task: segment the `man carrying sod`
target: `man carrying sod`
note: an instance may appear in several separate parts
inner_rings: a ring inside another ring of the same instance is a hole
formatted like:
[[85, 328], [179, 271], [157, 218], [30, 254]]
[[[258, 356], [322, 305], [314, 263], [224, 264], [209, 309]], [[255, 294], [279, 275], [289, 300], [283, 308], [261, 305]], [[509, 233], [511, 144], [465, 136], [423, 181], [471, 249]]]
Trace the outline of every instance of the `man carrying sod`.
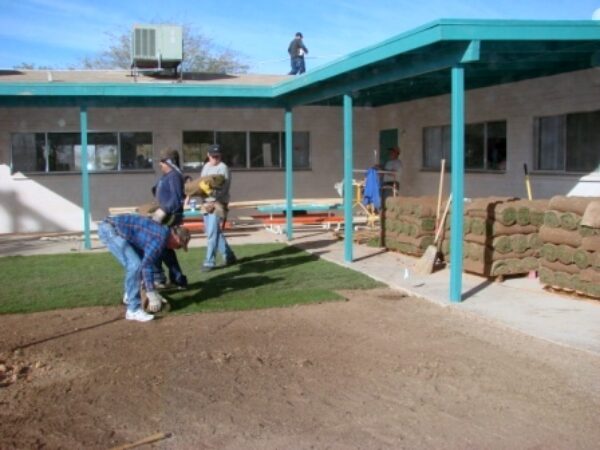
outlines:
[[154, 221], [151, 218], [133, 214], [106, 217], [98, 226], [98, 236], [108, 249], [125, 269], [125, 278], [124, 282], [125, 292], [124, 300], [127, 305], [126, 319], [143, 322], [152, 320], [154, 316], [145, 312], [142, 306], [140, 289], [142, 281], [148, 298], [148, 309], [151, 313], [160, 311], [164, 299], [160, 295], [155, 289], [154, 280], [154, 268], [158, 263], [165, 248], [174, 249], [183, 248], [186, 252], [190, 237], [189, 231], [182, 227], [175, 227], [170, 229]]

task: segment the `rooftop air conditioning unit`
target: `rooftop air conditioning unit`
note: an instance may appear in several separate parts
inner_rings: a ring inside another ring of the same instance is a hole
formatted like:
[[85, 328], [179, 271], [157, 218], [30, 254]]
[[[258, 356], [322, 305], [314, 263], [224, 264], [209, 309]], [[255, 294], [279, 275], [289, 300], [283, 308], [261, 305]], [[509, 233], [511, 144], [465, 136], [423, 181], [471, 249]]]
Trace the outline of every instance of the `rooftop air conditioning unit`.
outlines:
[[132, 68], [151, 69], [176, 69], [183, 59], [183, 48], [182, 27], [173, 25], [135, 25], [132, 32], [131, 56], [132, 62]]

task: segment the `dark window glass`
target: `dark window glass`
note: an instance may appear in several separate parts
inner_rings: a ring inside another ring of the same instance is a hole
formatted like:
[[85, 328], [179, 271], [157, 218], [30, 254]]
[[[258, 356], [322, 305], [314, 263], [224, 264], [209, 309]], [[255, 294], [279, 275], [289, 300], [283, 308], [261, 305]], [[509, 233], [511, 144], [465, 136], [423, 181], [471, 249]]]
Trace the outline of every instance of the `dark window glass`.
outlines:
[[32, 172], [42, 172], [46, 170], [45, 145], [45, 133], [16, 133], [11, 135], [11, 158], [13, 171]]
[[121, 150], [120, 154], [122, 170], [147, 169], [152, 169], [153, 157], [152, 132], [124, 132], [120, 134], [120, 140]]
[[247, 167], [246, 148], [247, 148], [246, 141], [247, 132], [217, 132], [217, 137], [216, 135], [217, 142], [221, 147], [223, 161], [231, 168], [243, 168]]
[[567, 117], [567, 135], [566, 170], [570, 172], [591, 172], [600, 170], [600, 112], [594, 112], [590, 113], [569, 114]]
[[277, 132], [250, 132], [250, 167], [280, 167], [280, 144], [279, 139], [281, 135]]
[[80, 152], [77, 156], [77, 161], [76, 158], [75, 147], [79, 147], [81, 145], [79, 133], [48, 133], [48, 144], [49, 148], [48, 157], [48, 167], [50, 172], [59, 171], [72, 171], [79, 170], [80, 166]]
[[196, 169], [201, 168], [206, 159], [209, 146], [214, 144], [214, 131], [183, 131], [183, 168]]

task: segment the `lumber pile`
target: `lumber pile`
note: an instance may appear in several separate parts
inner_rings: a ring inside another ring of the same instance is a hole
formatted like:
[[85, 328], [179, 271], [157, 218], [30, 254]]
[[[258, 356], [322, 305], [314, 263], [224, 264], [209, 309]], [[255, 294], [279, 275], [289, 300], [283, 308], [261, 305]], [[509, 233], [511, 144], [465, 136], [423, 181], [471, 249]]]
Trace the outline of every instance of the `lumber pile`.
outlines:
[[433, 243], [436, 223], [436, 210], [437, 198], [428, 196], [421, 197], [389, 197], [386, 202], [385, 221], [385, 242], [388, 249], [410, 255], [419, 256], [423, 255], [428, 246]]
[[600, 299], [600, 197], [573, 197], [555, 196], [550, 201], [549, 208], [544, 215], [544, 221], [540, 231], [540, 237], [542, 242], [540, 266], [539, 270], [541, 283], [552, 288], [580, 294]]
[[[465, 271], [488, 277], [502, 277], [506, 275], [526, 274], [538, 268], [539, 253], [542, 246], [539, 231], [549, 200], [522, 200], [512, 197], [488, 197], [475, 199], [465, 206], [464, 225], [463, 267]], [[450, 251], [450, 234], [447, 230], [442, 246], [442, 252], [447, 261]], [[450, 220], [445, 224], [449, 231]]]

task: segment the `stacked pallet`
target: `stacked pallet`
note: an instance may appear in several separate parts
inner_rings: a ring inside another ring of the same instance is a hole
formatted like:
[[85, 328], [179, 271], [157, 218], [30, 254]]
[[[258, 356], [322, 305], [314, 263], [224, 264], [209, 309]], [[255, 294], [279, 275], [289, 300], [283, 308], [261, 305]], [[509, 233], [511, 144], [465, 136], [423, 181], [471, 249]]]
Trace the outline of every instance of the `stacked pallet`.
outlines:
[[437, 201], [435, 197], [424, 196], [422, 197], [389, 197], [386, 202], [385, 221], [385, 244], [388, 249], [415, 256], [421, 256], [429, 245], [433, 243], [435, 230]]
[[553, 288], [585, 295], [596, 298], [600, 298], [600, 207], [600, 197], [573, 197], [555, 196], [550, 200], [549, 209], [544, 216], [544, 223], [540, 230], [540, 236], [542, 240], [540, 267], [540, 281], [545, 285]]
[[[538, 262], [539, 254], [542, 244], [539, 234], [539, 229], [543, 221], [544, 211], [547, 207], [549, 200], [521, 200], [509, 197], [489, 197], [474, 200], [465, 206], [464, 227], [463, 265], [465, 271], [488, 277], [501, 277], [507, 275], [525, 274], [538, 268]], [[442, 251], [448, 256], [450, 251], [449, 232], [442, 245]]]

